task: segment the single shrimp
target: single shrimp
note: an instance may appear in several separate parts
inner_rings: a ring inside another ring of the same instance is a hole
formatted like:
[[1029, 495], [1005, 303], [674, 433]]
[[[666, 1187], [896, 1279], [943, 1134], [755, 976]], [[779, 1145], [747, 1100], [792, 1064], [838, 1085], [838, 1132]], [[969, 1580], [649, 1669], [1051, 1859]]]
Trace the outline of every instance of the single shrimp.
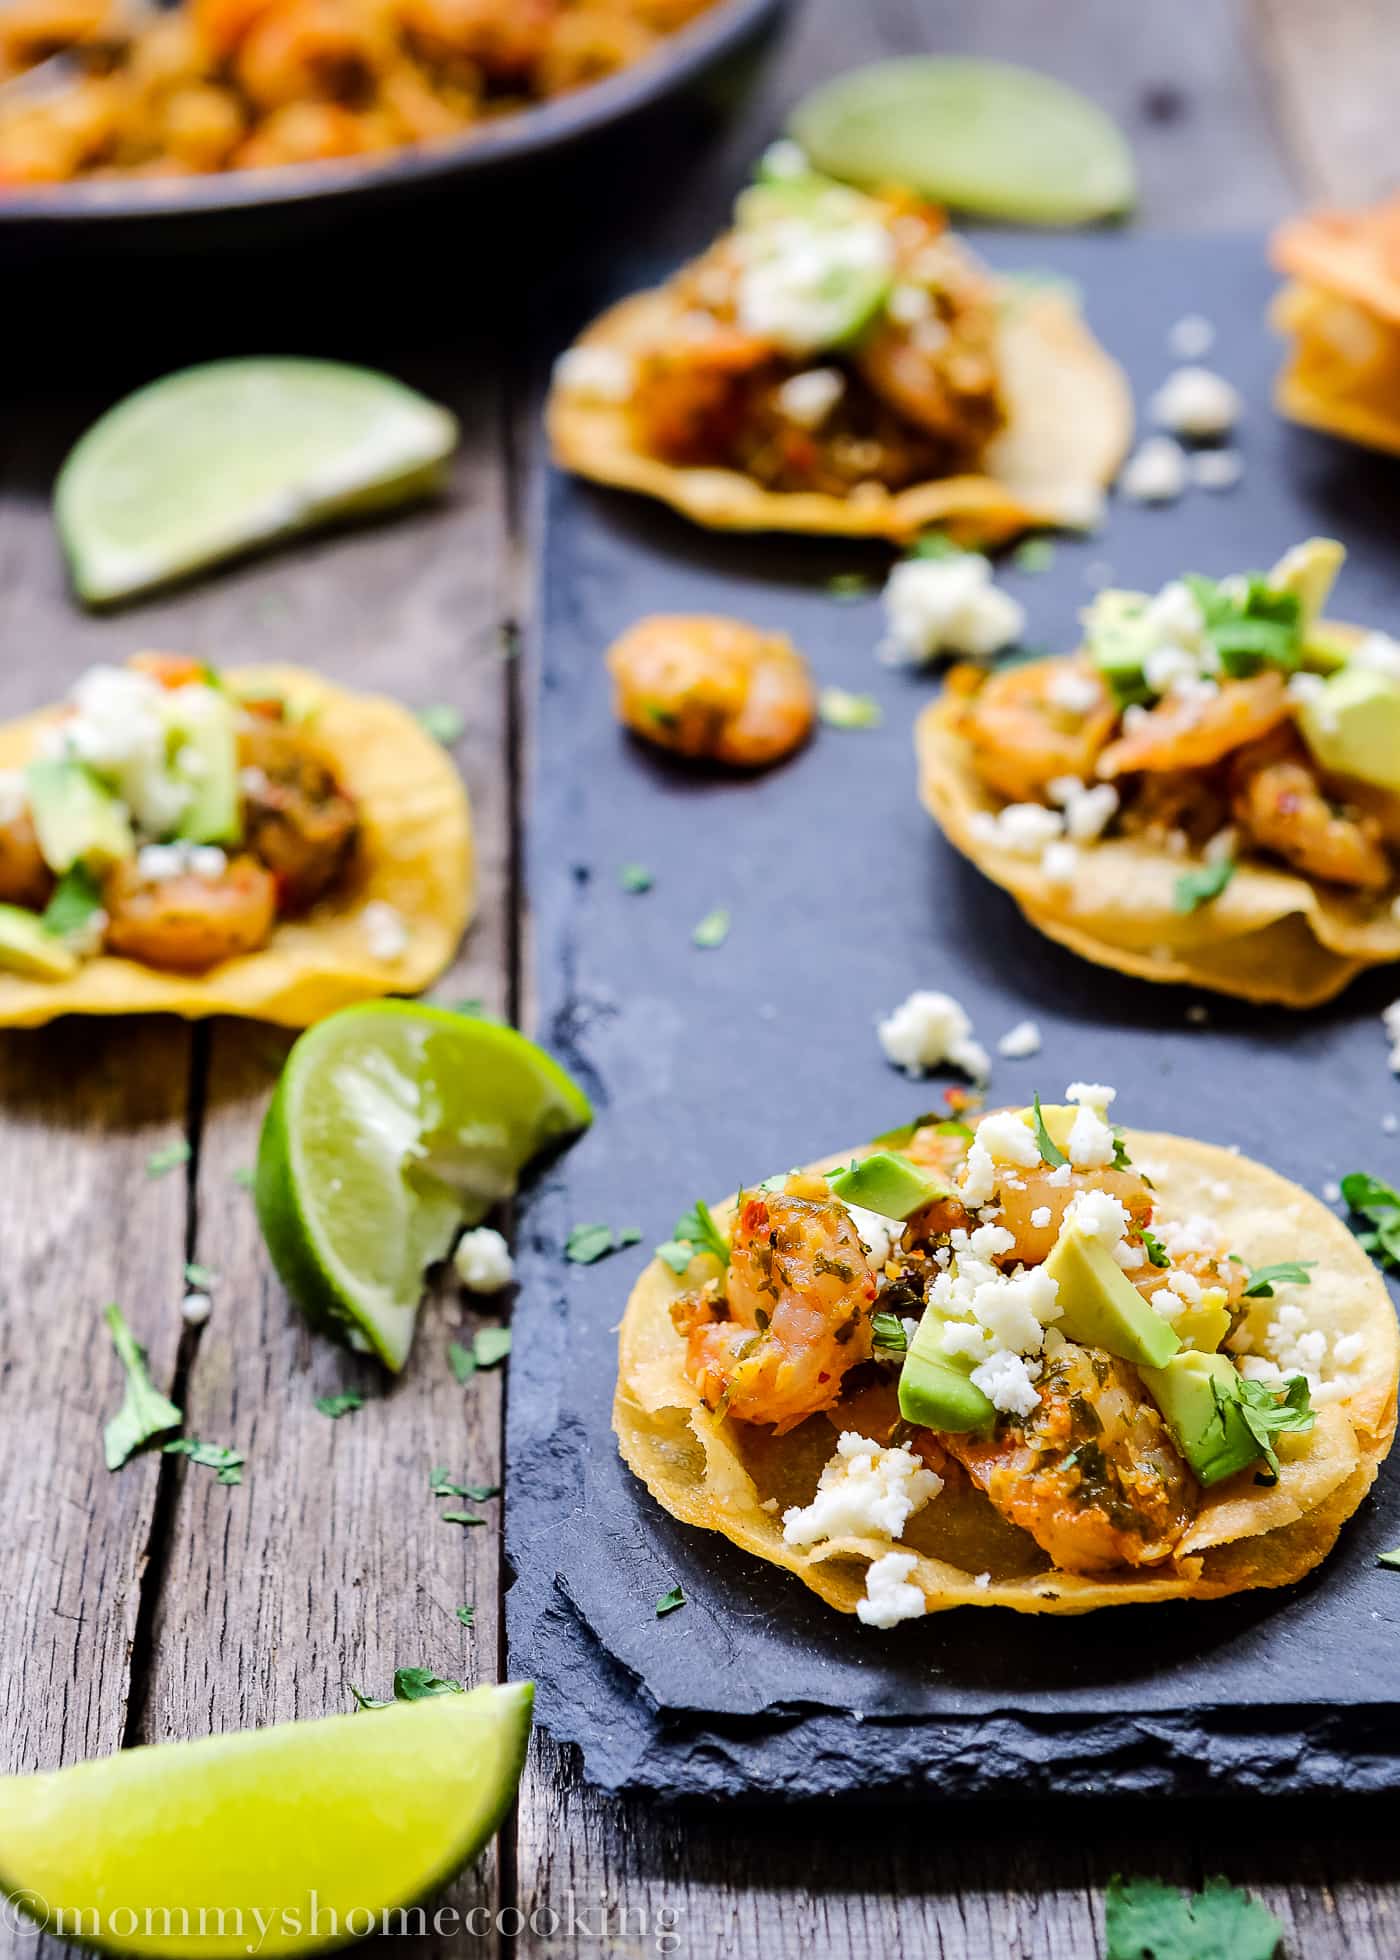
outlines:
[[1291, 711], [1283, 675], [1274, 668], [1241, 680], [1227, 680], [1211, 691], [1171, 693], [1133, 719], [1133, 726], [1107, 747], [1098, 760], [1098, 775], [1105, 779], [1133, 771], [1173, 771], [1209, 768], [1237, 749], [1264, 736], [1289, 718]]
[[635, 733], [670, 751], [738, 767], [761, 767], [783, 758], [808, 738], [815, 716], [814, 692], [805, 661], [785, 636], [765, 633], [741, 621], [706, 615], [656, 615], [640, 621], [611, 646], [606, 659], [615, 686], [614, 707], [618, 718]]
[[135, 859], [119, 864], [106, 876], [102, 902], [109, 917], [104, 940], [108, 951], [154, 967], [197, 972], [259, 949], [268, 941], [276, 916], [276, 886], [272, 875], [251, 857], [241, 856], [230, 862], [218, 877], [206, 878], [192, 871], [157, 881], [143, 878]]
[[1387, 886], [1394, 874], [1377, 818], [1329, 798], [1302, 745], [1291, 730], [1279, 730], [1275, 736], [1236, 755], [1231, 768], [1232, 815], [1254, 844], [1274, 853], [1309, 876], [1349, 886], [1372, 889]]
[[1076, 656], [1062, 656], [1012, 665], [988, 676], [962, 709], [961, 727], [973, 749], [977, 771], [990, 787], [1012, 801], [1044, 800], [1049, 784], [1060, 776], [1091, 780], [1096, 762], [1117, 718], [1117, 709], [1101, 677], [1086, 660]]
[[296, 163], [323, 161], [362, 155], [376, 147], [375, 133], [365, 118], [336, 103], [307, 101], [276, 109], [263, 120], [232, 157], [233, 169], [261, 169]]
[[494, 85], [524, 86], [547, 56], [559, 12], [559, 0], [513, 0], [510, 6], [502, 7], [497, 0], [402, 0], [397, 12], [407, 34], [432, 60], [469, 63]]
[[[731, 458], [750, 420], [753, 401], [761, 382], [781, 376], [774, 345], [764, 338], [717, 320], [708, 331], [689, 338], [680, 335], [647, 353], [637, 364], [629, 408], [641, 449], [679, 463], [721, 462]], [[706, 275], [720, 282], [730, 278], [729, 260], [711, 253], [691, 275], [697, 287]]]
[[333, 101], [349, 107], [365, 106], [374, 93], [378, 73], [392, 61], [392, 40], [371, 15], [334, 0], [291, 0], [256, 17], [238, 49], [234, 62], [238, 79], [253, 103], [263, 110]]
[[1033, 1266], [1042, 1263], [1053, 1249], [1068, 1205], [1080, 1193], [1094, 1188], [1117, 1198], [1128, 1214], [1131, 1236], [1151, 1221], [1154, 1205], [1153, 1192], [1135, 1172], [1108, 1168], [1071, 1172], [1066, 1182], [1054, 1183], [1048, 1166], [1041, 1170], [1019, 1170], [1016, 1175], [1020, 1188], [1004, 1181], [996, 1196], [999, 1208], [996, 1223], [1013, 1234], [1015, 1245], [997, 1263]]
[[332, 771], [302, 729], [249, 714], [238, 732], [238, 752], [243, 788], [243, 825], [247, 849], [275, 875], [280, 896], [288, 909], [305, 909], [342, 876], [355, 846], [359, 827], [356, 806], [339, 787]]
[[602, 79], [644, 58], [655, 45], [657, 36], [642, 21], [611, 11], [585, 9], [561, 14], [553, 26], [535, 70], [536, 87], [549, 97]]
[[24, 808], [0, 825], [0, 902], [41, 911], [52, 894], [55, 880], [42, 855], [31, 813]]
[[940, 1444], [961, 1463], [999, 1512], [1035, 1538], [1062, 1571], [1097, 1572], [1121, 1565], [1150, 1566], [1168, 1560], [1199, 1505], [1199, 1491], [1132, 1367], [1100, 1350], [1065, 1342], [1045, 1362], [1038, 1405], [1027, 1418], [1002, 1417], [993, 1436], [940, 1434]]
[[818, 1200], [773, 1193], [744, 1196], [734, 1228], [723, 1300], [707, 1294], [685, 1296], [676, 1303], [675, 1319], [688, 1333], [686, 1369], [708, 1407], [747, 1422], [773, 1424], [779, 1435], [838, 1400], [846, 1372], [872, 1354], [870, 1315], [878, 1293], [860, 1238], [846, 1208], [835, 1199]]

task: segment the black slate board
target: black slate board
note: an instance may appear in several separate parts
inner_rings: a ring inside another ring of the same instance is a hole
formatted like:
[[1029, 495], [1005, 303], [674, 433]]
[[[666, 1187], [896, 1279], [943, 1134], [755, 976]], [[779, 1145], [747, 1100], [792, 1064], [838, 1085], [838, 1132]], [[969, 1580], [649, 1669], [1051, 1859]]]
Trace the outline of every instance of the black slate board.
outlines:
[[[620, 1464], [609, 1426], [617, 1320], [647, 1250], [691, 1201], [874, 1135], [938, 1099], [887, 1067], [873, 1022], [916, 986], [946, 988], [964, 1002], [986, 1044], [1028, 1014], [1040, 1023], [1045, 1049], [1034, 1061], [997, 1061], [992, 1093], [1009, 1101], [1086, 1076], [1116, 1083], [1124, 1120], [1236, 1145], [1315, 1190], [1355, 1166], [1396, 1178], [1400, 1152], [1381, 1119], [1400, 1105], [1376, 1014], [1398, 989], [1394, 974], [1365, 977], [1335, 1007], [1303, 1016], [1210, 999], [1208, 1025], [1187, 1021], [1193, 994], [1121, 979], [1055, 948], [945, 844], [916, 803], [910, 724], [936, 682], [877, 664], [878, 602], [838, 603], [824, 583], [835, 572], [882, 574], [889, 556], [847, 544], [709, 535], [656, 508], [549, 476], [545, 489], [527, 875], [540, 1030], [595, 1098], [597, 1126], [543, 1181], [524, 1212], [507, 1445], [510, 1671], [536, 1678], [540, 1719], [557, 1737], [582, 1744], [588, 1776], [606, 1787], [702, 1794], [1148, 1792], [1400, 1788], [1400, 1577], [1374, 1567], [1374, 1552], [1400, 1541], [1400, 1477], [1385, 1473], [1324, 1569], [1297, 1589], [1208, 1605], [1138, 1608], [1060, 1621], [965, 1609], [880, 1633], [829, 1610], [795, 1580], [665, 1515]], [[1246, 394], [1244, 484], [1228, 496], [1197, 491], [1166, 511], [1116, 505], [1098, 537], [1059, 544], [1049, 573], [1000, 575], [1030, 608], [1029, 641], [1068, 647], [1097, 566], [1124, 584], [1152, 587], [1188, 567], [1213, 574], [1266, 563], [1309, 532], [1335, 533], [1352, 549], [1336, 610], [1362, 622], [1400, 624], [1400, 570], [1390, 549], [1400, 515], [1400, 467], [1281, 424], [1267, 406], [1277, 351], [1264, 322], [1272, 286], [1260, 241], [1108, 236], [1028, 241], [1002, 236], [984, 243], [999, 264], [1044, 267], [1079, 281], [1093, 325], [1128, 368], [1141, 402], [1168, 370], [1167, 327], [1186, 311], [1203, 311], [1219, 328], [1211, 361]], [[758, 780], [717, 780], [670, 764], [626, 739], [612, 720], [600, 654], [615, 634], [647, 610], [724, 610], [791, 632], [821, 680], [877, 694], [886, 713], [879, 731], [823, 731], [801, 757]], [[643, 1244], [586, 1269], [564, 1263], [563, 1239], [578, 1221], [639, 1226]], [[734, 921], [722, 948], [697, 951], [691, 929], [720, 904]], [[648, 865], [656, 888], [629, 896], [616, 875], [628, 860]], [[660, 1620], [654, 1602], [679, 1581], [688, 1604]]]

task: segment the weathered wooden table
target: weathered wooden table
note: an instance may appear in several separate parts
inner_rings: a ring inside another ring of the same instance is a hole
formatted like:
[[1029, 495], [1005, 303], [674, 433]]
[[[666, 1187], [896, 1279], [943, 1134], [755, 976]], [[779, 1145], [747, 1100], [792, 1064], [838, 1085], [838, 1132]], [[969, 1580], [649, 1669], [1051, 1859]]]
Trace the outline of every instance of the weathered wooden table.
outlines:
[[[428, 1497], [424, 1467], [435, 1458], [491, 1481], [501, 1472], [502, 1375], [480, 1375], [465, 1396], [440, 1361], [457, 1298], [430, 1303], [413, 1367], [349, 1421], [328, 1422], [314, 1397], [368, 1380], [366, 1367], [305, 1332], [270, 1273], [239, 1171], [247, 1167], [286, 1039], [267, 1028], [138, 1022], [64, 1025], [0, 1041], [0, 1478], [8, 1523], [0, 1539], [0, 1767], [43, 1768], [134, 1744], [345, 1708], [347, 1678], [382, 1687], [398, 1664], [425, 1662], [480, 1682], [503, 1672], [497, 1534], [442, 1526]], [[1068, 1806], [939, 1814], [670, 1815], [600, 1801], [542, 1734], [535, 1742], [516, 1820], [451, 1901], [504, 1916], [427, 1948], [716, 1955], [1032, 1955], [1074, 1960], [1099, 1950], [1102, 1885], [1114, 1869], [1192, 1882], [1218, 1869], [1258, 1890], [1286, 1921], [1290, 1956], [1400, 1953], [1400, 1854], [1377, 1806], [1114, 1811]], [[467, 712], [459, 756], [474, 798], [481, 854], [480, 914], [442, 997], [474, 994], [529, 1021], [528, 900], [516, 876], [528, 677], [513, 655], [529, 610], [527, 387], [514, 329], [498, 326], [425, 359], [417, 338], [382, 356], [460, 411], [466, 435], [452, 497], [434, 510], [274, 557], [110, 620], [83, 619], [67, 600], [45, 501], [53, 467], [84, 422], [114, 392], [36, 394], [22, 365], [0, 431], [0, 714], [52, 696], [84, 666], [144, 644], [188, 648], [218, 660], [305, 658], [348, 682]], [[788, 102], [810, 81], [877, 53], [955, 47], [1025, 59], [1088, 87], [1127, 123], [1143, 167], [1145, 223], [1177, 227], [1261, 226], [1307, 196], [1365, 197], [1393, 180], [1400, 29], [1384, 0], [1193, 0], [1189, 8], [1116, 1], [809, 0], [757, 95], [707, 154], [677, 157], [664, 207], [613, 229], [673, 251], [701, 240]], [[178, 1458], [145, 1457], [114, 1477], [102, 1468], [99, 1431], [120, 1390], [99, 1309], [119, 1299], [194, 1433], [247, 1451], [247, 1482], [232, 1490]], [[217, 1269], [213, 1318], [187, 1330], [178, 1312], [186, 1259]], [[350, 321], [300, 338], [331, 354], [364, 352]], [[152, 1179], [149, 1153], [188, 1136], [188, 1166]], [[88, 290], [93, 310], [130, 304], [109, 268]], [[6, 1932], [4, 1951], [59, 1951]], [[245, 347], [291, 339], [282, 318]], [[463, 1600], [477, 1608], [470, 1634], [453, 1615]]]

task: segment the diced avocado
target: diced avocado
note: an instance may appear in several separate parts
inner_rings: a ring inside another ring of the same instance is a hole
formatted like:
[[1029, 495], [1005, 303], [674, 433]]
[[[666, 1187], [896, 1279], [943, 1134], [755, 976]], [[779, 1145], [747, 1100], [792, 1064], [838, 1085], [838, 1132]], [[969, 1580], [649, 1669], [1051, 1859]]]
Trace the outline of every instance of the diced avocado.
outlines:
[[1299, 704], [1298, 721], [1304, 740], [1323, 769], [1389, 790], [1400, 791], [1400, 683], [1375, 669], [1350, 665], [1326, 679], [1314, 697]]
[[[1070, 1131], [1079, 1112], [1076, 1105], [1048, 1105], [1042, 1104], [1040, 1112], [1046, 1131], [1054, 1145], [1063, 1153], [1067, 1153]], [[1035, 1107], [1027, 1107], [1016, 1112], [1033, 1134], [1036, 1127]]]
[[1272, 591], [1290, 594], [1298, 599], [1300, 606], [1300, 626], [1305, 636], [1321, 614], [1346, 556], [1346, 549], [1340, 542], [1327, 538], [1313, 537], [1287, 551], [1267, 575], [1266, 582]]
[[969, 1378], [975, 1362], [965, 1357], [950, 1356], [942, 1350], [941, 1337], [949, 1318], [939, 1309], [929, 1305], [923, 1315], [906, 1354], [900, 1378], [899, 1403], [902, 1417], [913, 1424], [950, 1433], [964, 1433], [991, 1427], [997, 1413], [991, 1401]]
[[1227, 1303], [1227, 1294], [1223, 1288], [1209, 1288], [1204, 1291], [1200, 1302], [1186, 1307], [1174, 1317], [1172, 1325], [1183, 1347], [1205, 1352], [1213, 1352], [1218, 1349], [1230, 1329], [1231, 1317]]
[[947, 1185], [931, 1177], [907, 1157], [897, 1153], [880, 1151], [872, 1154], [857, 1164], [831, 1174], [828, 1180], [831, 1191], [845, 1203], [858, 1206], [890, 1219], [903, 1220], [949, 1193]]
[[1186, 1350], [1172, 1357], [1162, 1368], [1141, 1368], [1143, 1382], [1156, 1402], [1181, 1453], [1203, 1485], [1210, 1486], [1259, 1460], [1261, 1451], [1238, 1410], [1238, 1375], [1227, 1355]]
[[9, 904], [0, 904], [0, 969], [39, 979], [58, 980], [70, 977], [77, 971], [79, 962], [63, 942], [48, 932], [37, 914]]
[[172, 768], [178, 778], [188, 782], [193, 793], [178, 827], [179, 838], [201, 844], [229, 844], [241, 841], [241, 804], [234, 709], [228, 697], [210, 686], [193, 685], [173, 690], [166, 696]]
[[1120, 704], [1146, 700], [1150, 694], [1143, 673], [1145, 659], [1161, 641], [1146, 622], [1147, 594], [1123, 589], [1107, 589], [1099, 593], [1084, 615], [1088, 651]]
[[1139, 1366], [1160, 1367], [1181, 1347], [1177, 1336], [1130, 1282], [1103, 1240], [1083, 1231], [1073, 1217], [1063, 1224], [1044, 1269], [1056, 1281], [1062, 1313], [1054, 1324], [1068, 1340], [1102, 1348]]
[[81, 762], [55, 759], [35, 761], [28, 766], [26, 778], [33, 820], [42, 856], [50, 869], [61, 876], [79, 861], [98, 868], [129, 858], [135, 852], [132, 831], [123, 806]]

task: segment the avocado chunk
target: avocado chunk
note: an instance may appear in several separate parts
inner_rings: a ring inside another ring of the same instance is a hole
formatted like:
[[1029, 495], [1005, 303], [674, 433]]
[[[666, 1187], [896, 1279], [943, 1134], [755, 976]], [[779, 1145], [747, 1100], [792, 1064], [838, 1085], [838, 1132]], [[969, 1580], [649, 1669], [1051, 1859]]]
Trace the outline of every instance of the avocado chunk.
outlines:
[[0, 969], [37, 979], [58, 980], [71, 977], [78, 969], [79, 961], [63, 942], [48, 931], [37, 914], [9, 904], [0, 904]]
[[174, 774], [191, 785], [192, 795], [176, 832], [181, 839], [198, 844], [237, 844], [242, 836], [241, 803], [234, 710], [227, 696], [207, 685], [190, 685], [170, 692], [166, 709]]
[[1305, 636], [1319, 618], [1346, 557], [1346, 549], [1339, 541], [1315, 536], [1287, 551], [1267, 575], [1266, 582], [1270, 590], [1297, 597], [1300, 608], [1300, 625]]
[[1210, 1486], [1260, 1460], [1260, 1447], [1239, 1412], [1238, 1375], [1227, 1355], [1186, 1350], [1172, 1356], [1162, 1368], [1141, 1368], [1142, 1380], [1156, 1402], [1180, 1452], [1203, 1485]]
[[1174, 1316], [1172, 1325], [1183, 1347], [1209, 1353], [1218, 1349], [1230, 1329], [1231, 1317], [1224, 1288], [1209, 1288], [1204, 1291], [1200, 1302], [1185, 1306], [1182, 1312]]
[[1121, 705], [1148, 700], [1152, 692], [1145, 681], [1144, 664], [1147, 657], [1160, 643], [1160, 637], [1147, 622], [1148, 597], [1140, 592], [1121, 589], [1102, 590], [1084, 616], [1088, 649], [1095, 664]]
[[916, 1425], [950, 1433], [964, 1433], [991, 1427], [997, 1414], [991, 1400], [969, 1379], [975, 1363], [968, 1358], [948, 1355], [942, 1350], [941, 1337], [949, 1318], [937, 1307], [928, 1306], [905, 1355], [899, 1386], [899, 1406], [904, 1419]]
[[890, 1219], [905, 1220], [931, 1203], [950, 1195], [947, 1185], [930, 1177], [907, 1157], [894, 1152], [876, 1152], [854, 1165], [830, 1174], [828, 1181], [831, 1191], [846, 1204], [858, 1206]]
[[84, 764], [76, 761], [55, 759], [35, 761], [27, 767], [26, 778], [32, 816], [41, 853], [49, 869], [62, 876], [78, 861], [100, 868], [133, 856], [134, 841], [128, 817], [121, 803], [104, 787]]
[[1393, 791], [1400, 791], [1400, 683], [1376, 670], [1350, 664], [1325, 680], [1315, 697], [1301, 702], [1297, 721], [1306, 744], [1324, 770]]
[[1103, 1349], [1138, 1366], [1160, 1368], [1181, 1347], [1177, 1336], [1130, 1282], [1103, 1240], [1081, 1230], [1076, 1220], [1070, 1218], [1062, 1226], [1044, 1269], [1056, 1281], [1062, 1313], [1054, 1324], [1068, 1340]]

